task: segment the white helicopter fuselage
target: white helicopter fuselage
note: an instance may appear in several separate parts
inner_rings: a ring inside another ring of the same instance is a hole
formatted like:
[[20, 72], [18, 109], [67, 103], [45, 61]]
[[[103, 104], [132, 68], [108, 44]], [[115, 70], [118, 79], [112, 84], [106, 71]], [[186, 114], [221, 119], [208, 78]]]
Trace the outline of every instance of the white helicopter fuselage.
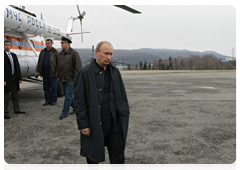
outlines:
[[25, 10], [14, 6], [7, 6], [4, 10], [4, 39], [9, 39], [12, 43], [11, 53], [12, 51], [17, 55], [21, 69], [22, 77], [26, 77], [37, 76], [36, 68], [37, 68], [38, 57], [41, 50], [45, 48], [45, 41], [48, 37], [53, 40], [61, 40], [62, 36], [72, 39], [67, 33], [71, 34], [72, 30], [73, 16], [69, 20], [68, 31], [63, 31], [50, 25], [46, 23], [41, 19], [37, 18], [36, 15]]
[[[41, 50], [45, 48], [45, 40], [48, 39], [57, 40], [61, 40], [62, 36], [67, 38], [71, 40], [72, 39], [71, 35], [90, 33], [91, 32], [73, 32], [73, 21], [80, 19], [80, 25], [82, 25], [82, 20], [85, 14], [86, 15], [85, 11], [81, 13], [80, 12], [78, 5], [77, 6], [78, 11], [80, 16], [71, 16], [68, 23], [67, 30], [63, 31], [44, 22], [42, 18], [38, 18], [35, 14], [25, 10], [25, 7], [19, 7], [12, 5], [10, 5], [4, 8], [4, 40], [9, 39], [12, 43], [11, 53], [12, 51], [17, 55], [19, 62], [21, 70], [22, 76], [24, 78], [33, 76], [37, 77], [37, 66], [39, 54]], [[132, 13], [142, 13], [131, 8], [124, 5], [114, 5]]]
[[[38, 58], [32, 50], [30, 46], [29, 46], [27, 42], [21, 34], [17, 33], [10, 32], [6, 31], [5, 33], [4, 31], [4, 39], [9, 39], [12, 43], [12, 47], [10, 51], [16, 54], [18, 58], [21, 70], [22, 77], [26, 77], [37, 76], [36, 69]], [[34, 48], [38, 56], [40, 52], [40, 51], [45, 48], [44, 38], [39, 36], [35, 37], [33, 37], [29, 38], [30, 42], [31, 42], [34, 44]]]

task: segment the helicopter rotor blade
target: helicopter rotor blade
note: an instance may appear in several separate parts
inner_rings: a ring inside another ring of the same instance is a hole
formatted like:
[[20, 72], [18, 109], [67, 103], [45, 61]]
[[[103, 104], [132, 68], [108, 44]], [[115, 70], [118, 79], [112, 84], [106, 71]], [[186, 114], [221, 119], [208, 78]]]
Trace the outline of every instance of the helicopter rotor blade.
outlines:
[[[77, 7], [79, 14], [80, 23], [81, 33], [82, 31], [82, 23], [83, 15], [82, 17], [78, 4]], [[81, 40], [83, 43], [83, 34], [81, 34]]]
[[81, 16], [80, 10], [78, 5], [77, 4], [78, 13], [79, 11], [79, 16]]
[[135, 14], [140, 14], [142, 13], [132, 8], [125, 5], [112, 5], [114, 6], [122, 9], [132, 13]]
[[[80, 19], [81, 32], [83, 32], [82, 29], [82, 19]], [[83, 43], [83, 34], [81, 34], [81, 39]]]

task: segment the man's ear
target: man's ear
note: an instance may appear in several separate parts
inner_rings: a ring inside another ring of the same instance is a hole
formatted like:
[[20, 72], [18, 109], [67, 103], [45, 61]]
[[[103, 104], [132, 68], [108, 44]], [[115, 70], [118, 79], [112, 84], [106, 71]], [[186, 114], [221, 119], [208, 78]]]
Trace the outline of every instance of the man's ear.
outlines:
[[96, 48], [95, 53], [96, 54], [99, 52]]

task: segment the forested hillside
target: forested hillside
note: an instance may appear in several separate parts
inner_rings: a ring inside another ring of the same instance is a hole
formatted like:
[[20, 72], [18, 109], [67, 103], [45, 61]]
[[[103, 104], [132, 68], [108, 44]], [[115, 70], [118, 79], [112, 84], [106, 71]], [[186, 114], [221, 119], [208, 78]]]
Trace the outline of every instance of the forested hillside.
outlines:
[[[169, 58], [169, 57], [173, 58], [177, 58], [179, 57], [183, 58], [187, 58], [193, 55], [203, 56], [207, 54], [211, 54], [218, 59], [223, 58], [229, 57], [230, 56], [225, 56], [213, 51], [198, 52], [194, 51], [183, 50], [163, 49], [156, 49], [142, 48], [144, 49], [128, 50], [114, 49], [113, 61], [120, 61], [134, 65], [139, 64], [140, 61], [144, 62], [151, 63], [155, 60], [160, 60], [158, 59], [164, 60]], [[92, 49], [88, 48], [90, 49], [76, 49], [80, 55], [82, 61], [84, 61], [88, 60], [91, 55], [92, 57]], [[58, 49], [59, 51], [62, 49]]]

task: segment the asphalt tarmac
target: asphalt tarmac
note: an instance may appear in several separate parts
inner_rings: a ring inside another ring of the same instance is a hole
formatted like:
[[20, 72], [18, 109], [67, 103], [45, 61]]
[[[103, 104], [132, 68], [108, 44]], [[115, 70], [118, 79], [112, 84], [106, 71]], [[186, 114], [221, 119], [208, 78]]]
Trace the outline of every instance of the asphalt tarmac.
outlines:
[[[125, 153], [125, 164], [231, 164], [235, 162], [236, 158], [236, 71], [121, 71], [130, 105], [130, 115], [129, 128]], [[77, 128], [76, 115], [69, 115], [64, 120], [59, 120], [64, 100], [64, 97], [58, 98], [57, 106], [41, 106], [45, 102], [43, 89], [42, 85], [24, 82], [21, 84], [20, 101], [20, 109], [27, 112], [25, 115], [14, 114], [11, 101], [9, 101], [10, 120], [4, 120], [4, 157], [6, 162], [10, 164], [86, 164], [85, 158], [80, 155], [80, 133]], [[102, 164], [109, 164], [108, 152], [106, 148], [106, 160]]]

